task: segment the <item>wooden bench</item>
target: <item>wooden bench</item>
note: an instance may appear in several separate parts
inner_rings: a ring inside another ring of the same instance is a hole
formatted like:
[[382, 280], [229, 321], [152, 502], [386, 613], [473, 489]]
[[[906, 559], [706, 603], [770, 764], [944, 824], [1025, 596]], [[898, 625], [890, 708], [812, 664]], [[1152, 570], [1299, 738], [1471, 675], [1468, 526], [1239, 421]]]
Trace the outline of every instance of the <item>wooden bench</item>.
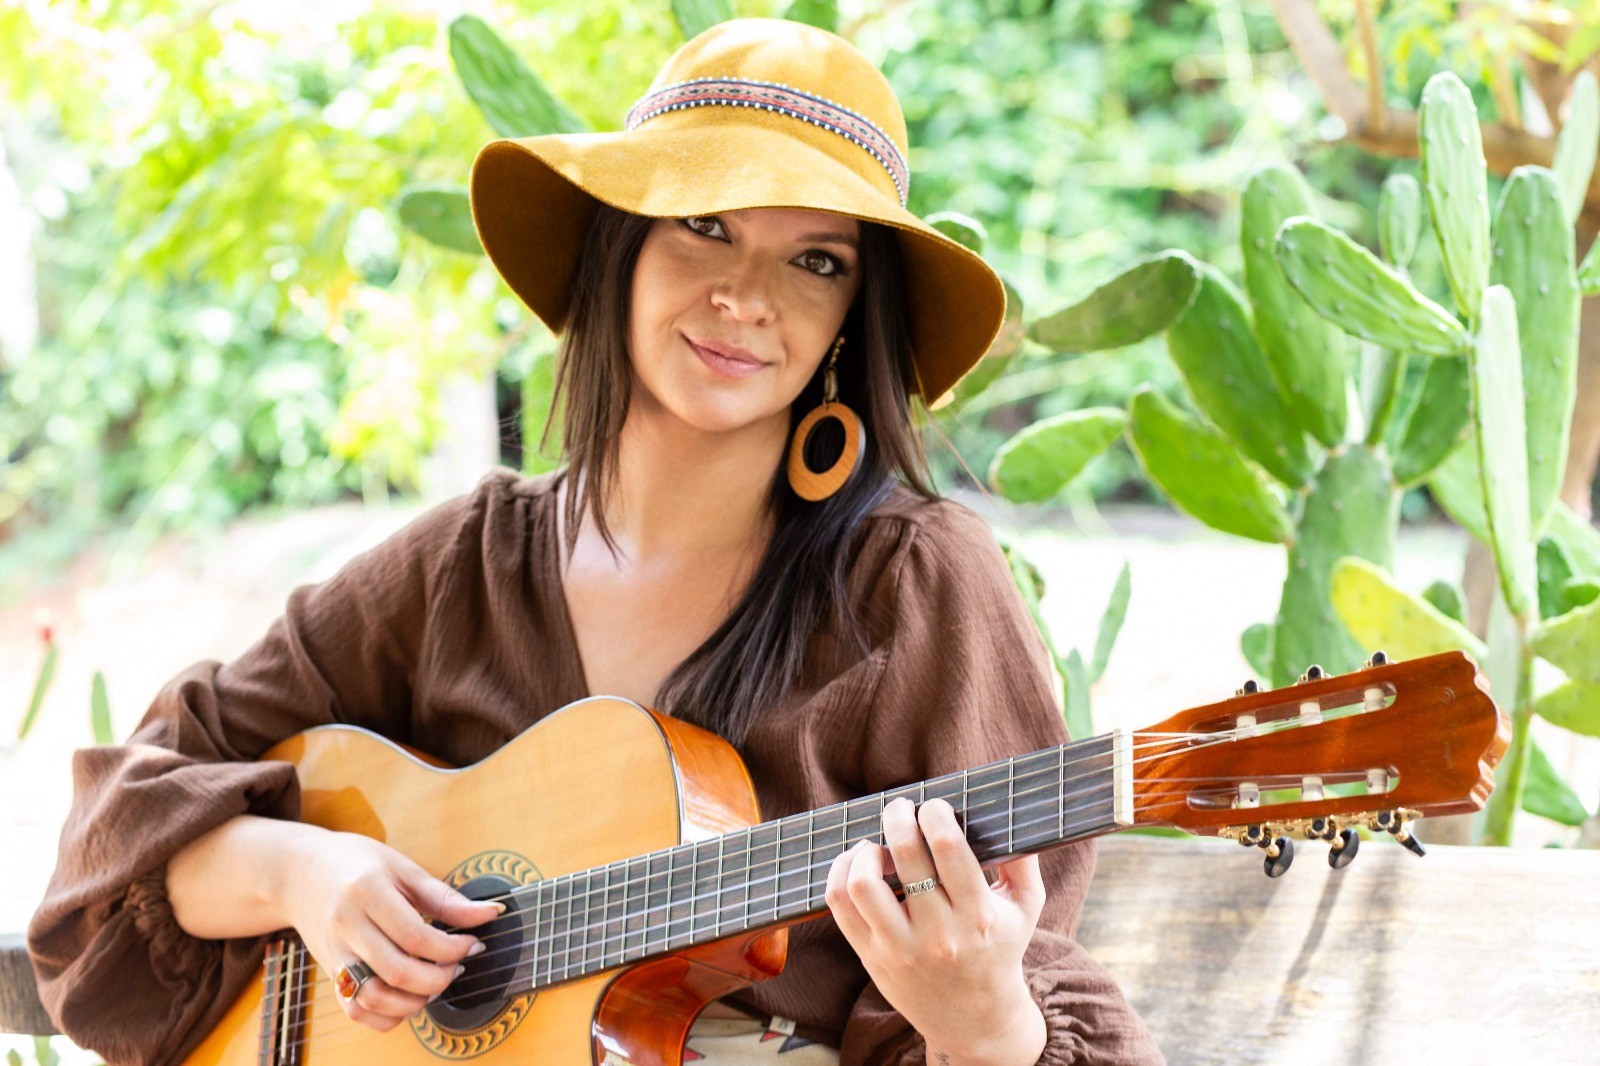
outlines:
[[[1329, 1064], [1472, 1062], [1595, 1063], [1600, 1055], [1600, 852], [1559, 849], [1505, 849], [1433, 846], [1421, 860], [1391, 843], [1369, 840], [1348, 869], [1329, 870], [1325, 846], [1299, 841], [1294, 866], [1279, 880], [1263, 876], [1260, 851], [1229, 842], [1123, 836], [1102, 840], [1099, 867], [1083, 915], [1078, 939], [1114, 973], [1174, 1064]], [[0, 1032], [49, 1033], [20, 936], [0, 937]]]

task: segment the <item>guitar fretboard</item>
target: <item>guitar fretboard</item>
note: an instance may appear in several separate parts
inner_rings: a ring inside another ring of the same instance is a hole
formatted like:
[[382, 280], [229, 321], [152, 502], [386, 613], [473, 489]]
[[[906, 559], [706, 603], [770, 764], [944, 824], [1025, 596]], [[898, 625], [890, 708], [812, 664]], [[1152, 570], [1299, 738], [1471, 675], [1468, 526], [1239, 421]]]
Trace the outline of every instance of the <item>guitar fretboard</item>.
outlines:
[[881, 815], [888, 802], [904, 795], [918, 804], [938, 797], [950, 802], [978, 859], [985, 865], [1096, 835], [1131, 822], [1131, 765], [1125, 734], [1113, 732], [763, 823], [723, 835], [536, 882], [512, 892], [528, 949], [516, 983], [524, 987], [543, 987], [823, 911], [827, 875], [834, 858], [863, 839], [882, 844]]

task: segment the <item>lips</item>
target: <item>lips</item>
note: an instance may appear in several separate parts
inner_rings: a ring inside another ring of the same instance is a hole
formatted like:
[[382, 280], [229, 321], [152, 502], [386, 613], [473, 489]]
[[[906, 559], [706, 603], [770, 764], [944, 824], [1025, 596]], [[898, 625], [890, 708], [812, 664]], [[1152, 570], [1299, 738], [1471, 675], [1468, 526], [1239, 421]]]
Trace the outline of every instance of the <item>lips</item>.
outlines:
[[699, 340], [685, 336], [692, 345], [704, 351], [725, 359], [761, 366], [766, 364], [760, 359], [747, 349], [740, 346], [712, 340]]
[[[759, 361], [741, 358], [731, 358], [691, 340], [685, 334], [684, 338], [687, 345], [696, 355], [698, 360], [715, 376], [726, 379], [739, 379], [751, 377], [765, 369], [766, 365]], [[734, 349], [741, 352], [746, 350]]]

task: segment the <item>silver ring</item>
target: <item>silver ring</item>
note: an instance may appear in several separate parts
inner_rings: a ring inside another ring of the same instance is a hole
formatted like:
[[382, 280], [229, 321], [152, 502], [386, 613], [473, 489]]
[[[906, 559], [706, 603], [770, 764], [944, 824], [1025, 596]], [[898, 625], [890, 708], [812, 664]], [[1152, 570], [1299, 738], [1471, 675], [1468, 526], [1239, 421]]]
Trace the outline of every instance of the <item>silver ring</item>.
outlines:
[[345, 1000], [353, 1002], [366, 982], [376, 974], [365, 962], [358, 959], [341, 968], [335, 976], [336, 991]]
[[938, 877], [930, 877], [925, 879], [904, 885], [904, 890], [907, 897], [916, 894], [931, 891], [940, 884]]

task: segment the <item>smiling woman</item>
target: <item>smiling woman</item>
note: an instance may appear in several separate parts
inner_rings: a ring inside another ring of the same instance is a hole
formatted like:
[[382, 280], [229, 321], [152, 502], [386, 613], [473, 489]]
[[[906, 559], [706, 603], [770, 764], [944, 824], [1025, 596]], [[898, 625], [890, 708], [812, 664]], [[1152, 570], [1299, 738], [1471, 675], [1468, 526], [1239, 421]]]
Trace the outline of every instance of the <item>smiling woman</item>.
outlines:
[[[936, 403], [983, 355], [1003, 320], [1003, 287], [983, 260], [908, 212], [905, 122], [888, 81], [844, 39], [781, 19], [733, 19], [696, 36], [676, 52], [618, 133], [553, 135], [490, 143], [473, 166], [473, 210], [482, 243], [509, 284], [560, 338], [556, 392], [564, 466], [538, 478], [493, 469], [472, 493], [438, 506], [319, 585], [298, 589], [269, 633], [233, 663], [198, 663], [161, 690], [128, 744], [81, 753], [58, 866], [28, 935], [44, 1003], [61, 1030], [115, 1062], [299, 1060], [303, 1042], [339, 1061], [436, 1062], [437, 1041], [458, 1039], [485, 1062], [681, 1061], [686, 1036], [701, 1055], [717, 1043], [708, 1004], [760, 1016], [799, 1063], [1153, 1063], [1162, 1056], [1108, 975], [1071, 938], [1095, 858], [1089, 841], [997, 859], [991, 886], [949, 801], [890, 802], [843, 826], [826, 870], [785, 871], [795, 854], [774, 842], [777, 874], [745, 887], [744, 910], [777, 900], [785, 873], [806, 873], [827, 906], [786, 931], [788, 955], [748, 955], [749, 972], [715, 968], [688, 950], [664, 959], [673, 979], [646, 995], [634, 966], [620, 980], [554, 980], [554, 937], [530, 936], [532, 984], [474, 985], [498, 908], [462, 895], [476, 860], [528, 885], [583, 866], [527, 836], [485, 842], [493, 811], [462, 811], [440, 854], [408, 855], [371, 812], [355, 833], [302, 820], [296, 766], [262, 754], [318, 725], [361, 726], [474, 776], [485, 760], [581, 700], [604, 695], [651, 707], [662, 735], [699, 738], [727, 762], [715, 801], [694, 795], [670, 805], [674, 833], [692, 835], [708, 809], [779, 819], [1060, 744], [1067, 740], [1047, 653], [992, 533], [973, 512], [930, 491], [913, 406]], [[287, 928], [308, 962], [272, 974], [307, 980], [256, 984], [270, 933]], [[640, 781], [578, 774], [583, 786], [621, 797], [626, 832], [646, 821]], [[587, 838], [589, 809], [573, 809], [532, 828]], [[677, 885], [722, 913], [721, 851], [715, 878]], [[646, 897], [647, 930], [679, 916], [680, 904]], [[621, 743], [608, 734], [563, 748], [564, 760]]]

